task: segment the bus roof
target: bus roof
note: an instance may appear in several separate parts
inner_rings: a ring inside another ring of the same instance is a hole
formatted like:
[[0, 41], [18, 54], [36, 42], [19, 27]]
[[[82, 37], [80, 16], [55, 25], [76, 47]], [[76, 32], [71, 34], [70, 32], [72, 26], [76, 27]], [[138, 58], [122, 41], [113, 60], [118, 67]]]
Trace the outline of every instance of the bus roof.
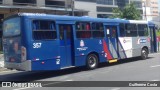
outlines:
[[[102, 18], [95, 18], [87, 16], [77, 17], [79, 16], [74, 16], [60, 15], [45, 14], [43, 13], [19, 13], [15, 15], [22, 16], [32, 18], [38, 18], [36, 19], [40, 18], [43, 19], [41, 18], [46, 19], [51, 19], [52, 18], [54, 20], [70, 20], [75, 21], [73, 20], [78, 21], [88, 21], [99, 22], [103, 22], [106, 23], [104, 22], [109, 23], [132, 23], [143, 24], [154, 25], [154, 23], [150, 21], [138, 20], [128, 20], [116, 18], [115, 19], [105, 18], [106, 19]], [[10, 18], [9, 16], [8, 18]]]
[[154, 26], [155, 24], [151, 21], [138, 20], [129, 20], [130, 23], [143, 24], [148, 24], [150, 26]]
[[148, 24], [148, 21], [140, 20], [129, 20], [130, 23], [143, 24]]
[[80, 17], [76, 16], [72, 16], [62, 15], [53, 15], [49, 14], [37, 13], [18, 13], [19, 16], [23, 16], [33, 18], [40, 18], [49, 19], [53, 18], [55, 20], [70, 20], [75, 21], [73, 20], [78, 21], [90, 21], [101, 22], [105, 22], [116, 23], [114, 22], [121, 23], [128, 23], [128, 20], [118, 19], [114, 19], [104, 18], [106, 19], [102, 18], [96, 18], [85, 16]]

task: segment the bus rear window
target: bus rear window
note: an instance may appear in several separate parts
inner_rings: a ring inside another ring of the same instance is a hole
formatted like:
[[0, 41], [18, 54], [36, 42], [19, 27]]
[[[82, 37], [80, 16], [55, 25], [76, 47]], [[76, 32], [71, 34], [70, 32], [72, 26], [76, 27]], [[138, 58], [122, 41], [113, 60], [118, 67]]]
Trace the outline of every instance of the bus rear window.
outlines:
[[13, 36], [21, 34], [20, 33], [20, 18], [11, 18], [13, 19], [9, 19], [5, 21], [4, 20], [3, 27], [3, 36]]
[[33, 23], [33, 39], [36, 40], [47, 40], [56, 39], [57, 37], [56, 28], [55, 30], [55, 25], [54, 21], [44, 20], [34, 20]]

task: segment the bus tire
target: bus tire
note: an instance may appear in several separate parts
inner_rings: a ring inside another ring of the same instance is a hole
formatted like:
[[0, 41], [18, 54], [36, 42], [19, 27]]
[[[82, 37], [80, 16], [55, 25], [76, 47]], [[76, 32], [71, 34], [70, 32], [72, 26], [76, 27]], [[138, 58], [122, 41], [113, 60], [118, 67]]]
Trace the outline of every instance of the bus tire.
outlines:
[[141, 51], [141, 59], [144, 60], [148, 58], [148, 50], [145, 48], [144, 47]]
[[89, 54], [87, 57], [86, 64], [87, 68], [90, 70], [94, 69], [98, 67], [98, 59], [97, 55], [93, 54]]

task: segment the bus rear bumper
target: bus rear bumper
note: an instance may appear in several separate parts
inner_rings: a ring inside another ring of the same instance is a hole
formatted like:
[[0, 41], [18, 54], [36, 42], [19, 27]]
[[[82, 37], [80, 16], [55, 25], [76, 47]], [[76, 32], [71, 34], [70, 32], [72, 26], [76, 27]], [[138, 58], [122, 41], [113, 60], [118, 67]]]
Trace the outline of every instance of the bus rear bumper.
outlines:
[[4, 67], [9, 69], [13, 69], [25, 71], [31, 71], [31, 60], [26, 60], [26, 61], [19, 63], [5, 62], [3, 63], [5, 64]]

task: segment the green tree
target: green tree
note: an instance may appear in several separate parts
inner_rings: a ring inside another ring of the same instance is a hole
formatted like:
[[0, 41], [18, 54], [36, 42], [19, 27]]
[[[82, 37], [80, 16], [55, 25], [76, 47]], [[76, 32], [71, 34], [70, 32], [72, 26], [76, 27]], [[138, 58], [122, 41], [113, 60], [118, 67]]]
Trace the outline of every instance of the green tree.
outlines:
[[115, 13], [110, 17], [113, 18], [123, 18], [123, 12], [118, 8], [114, 8], [112, 12]]
[[133, 20], [137, 20], [141, 19], [140, 11], [135, 7], [134, 3], [132, 3], [127, 5], [123, 8], [125, 9], [114, 8], [112, 12], [114, 13], [112, 17], [110, 18], [123, 18]]
[[160, 36], [160, 31], [158, 30], [157, 29], [156, 34], [159, 38]]

